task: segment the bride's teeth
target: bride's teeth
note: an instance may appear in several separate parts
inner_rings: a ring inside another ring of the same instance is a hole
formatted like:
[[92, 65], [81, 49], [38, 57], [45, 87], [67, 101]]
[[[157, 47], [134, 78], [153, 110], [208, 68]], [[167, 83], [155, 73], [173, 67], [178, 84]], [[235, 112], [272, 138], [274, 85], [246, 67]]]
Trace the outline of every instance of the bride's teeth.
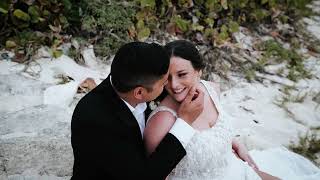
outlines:
[[177, 90], [173, 92], [175, 93], [178, 94], [176, 93], [181, 93], [184, 89], [179, 89], [181, 90]]

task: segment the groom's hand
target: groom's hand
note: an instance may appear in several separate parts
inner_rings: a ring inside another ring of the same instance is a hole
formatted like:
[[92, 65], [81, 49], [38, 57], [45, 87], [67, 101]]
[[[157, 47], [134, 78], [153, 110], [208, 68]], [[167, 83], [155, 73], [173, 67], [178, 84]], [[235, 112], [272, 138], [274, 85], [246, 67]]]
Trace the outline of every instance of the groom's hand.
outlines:
[[199, 89], [197, 89], [194, 87], [190, 89], [186, 97], [182, 103], [181, 104], [178, 110], [178, 117], [182, 119], [190, 125], [195, 121], [202, 112], [203, 111], [204, 97], [204, 92], [203, 92]]

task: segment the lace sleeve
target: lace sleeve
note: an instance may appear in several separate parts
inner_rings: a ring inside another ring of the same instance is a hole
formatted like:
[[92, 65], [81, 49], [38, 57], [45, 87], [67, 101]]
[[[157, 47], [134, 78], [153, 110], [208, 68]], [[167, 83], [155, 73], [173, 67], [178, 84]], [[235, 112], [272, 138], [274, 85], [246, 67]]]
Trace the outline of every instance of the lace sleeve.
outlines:
[[157, 113], [162, 111], [166, 111], [171, 113], [176, 119], [177, 117], [177, 113], [175, 111], [168, 107], [164, 106], [158, 106], [157, 108], [152, 111], [148, 118], [147, 122], [149, 122], [149, 119]]

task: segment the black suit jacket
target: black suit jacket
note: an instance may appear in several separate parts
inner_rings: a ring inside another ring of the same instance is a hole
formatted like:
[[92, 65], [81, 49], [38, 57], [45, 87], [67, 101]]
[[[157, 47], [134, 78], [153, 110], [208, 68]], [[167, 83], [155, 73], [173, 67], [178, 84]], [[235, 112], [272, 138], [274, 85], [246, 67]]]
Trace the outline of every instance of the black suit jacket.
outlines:
[[151, 156], [147, 157], [144, 147], [143, 142], [138, 123], [129, 109], [116, 93], [111, 85], [109, 77], [80, 100], [75, 109], [72, 117], [71, 128], [71, 140], [74, 156], [74, 163], [72, 180], [84, 179], [88, 180], [105, 179], [119, 179], [156, 180], [164, 179], [182, 158], [186, 155], [186, 151], [176, 137], [169, 133], [165, 137]]

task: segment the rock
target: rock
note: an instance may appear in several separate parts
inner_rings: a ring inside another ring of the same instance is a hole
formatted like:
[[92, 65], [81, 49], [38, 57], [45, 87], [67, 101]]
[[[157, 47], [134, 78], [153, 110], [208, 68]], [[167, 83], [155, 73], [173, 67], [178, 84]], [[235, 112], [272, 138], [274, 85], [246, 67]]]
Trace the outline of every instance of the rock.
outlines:
[[71, 45], [77, 50], [79, 50], [80, 46], [79, 42], [75, 39], [72, 39], [71, 41]]
[[203, 71], [203, 75], [204, 79], [211, 80], [212, 80], [211, 74], [213, 73], [217, 74], [223, 78], [225, 79], [229, 79], [230, 74], [230, 70], [232, 66], [230, 63], [232, 60], [231, 53], [229, 52], [227, 53], [228, 50], [217, 48], [213, 49], [208, 49], [200, 50], [201, 53], [203, 53], [203, 57], [205, 65], [205, 67]]
[[59, 106], [68, 107], [71, 103], [77, 91], [79, 83], [74, 81], [64, 84], [57, 85], [49, 87], [44, 91], [44, 104], [56, 105]]
[[242, 47], [240, 48], [246, 49], [250, 49], [251, 51], [253, 43], [252, 37], [248, 35], [243, 33], [243, 32], [247, 31], [247, 29], [243, 27], [240, 27], [240, 28], [239, 32], [233, 33], [233, 36], [238, 44]]
[[273, 82], [284, 85], [289, 86], [294, 86], [295, 84], [294, 82], [288, 79], [279, 77], [280, 76], [272, 75], [262, 74], [258, 72], [256, 72], [256, 76], [263, 79], [267, 79]]
[[0, 75], [0, 107], [0, 180], [7, 180], [18, 179], [27, 180], [25, 179], [33, 180], [40, 179], [65, 180], [70, 178], [72, 172], [73, 158], [72, 149], [70, 143], [70, 123], [72, 112], [72, 108], [66, 108], [49, 105], [43, 105], [43, 99], [44, 89], [49, 85], [42, 82], [24, 77], [17, 74], [11, 74], [7, 75]]
[[264, 67], [264, 70], [268, 73], [275, 75], [279, 74], [279, 73], [281, 70], [286, 68], [287, 64], [287, 63], [284, 62], [279, 64], [273, 65], [269, 65]]
[[89, 46], [89, 47], [85, 49], [81, 52], [84, 59], [86, 65], [90, 68], [96, 68], [98, 64], [97, 61], [97, 59], [94, 53], [94, 50], [92, 45]]
[[64, 109], [51, 106], [34, 106], [18, 112], [10, 113], [5, 116], [0, 116], [0, 130], [1, 134], [0, 143], [0, 166], [2, 163], [2, 168], [0, 168], [0, 174], [4, 174], [10, 179], [24, 179], [31, 175], [30, 179], [37, 179], [32, 177], [36, 175], [43, 176], [43, 175], [61, 177], [70, 177], [72, 172], [73, 156], [70, 141], [70, 122], [67, 120], [71, 117], [71, 112]]
[[50, 52], [49, 51], [48, 47], [42, 47], [38, 49], [37, 52], [34, 57], [35, 59], [44, 58], [50, 58], [51, 56]]

